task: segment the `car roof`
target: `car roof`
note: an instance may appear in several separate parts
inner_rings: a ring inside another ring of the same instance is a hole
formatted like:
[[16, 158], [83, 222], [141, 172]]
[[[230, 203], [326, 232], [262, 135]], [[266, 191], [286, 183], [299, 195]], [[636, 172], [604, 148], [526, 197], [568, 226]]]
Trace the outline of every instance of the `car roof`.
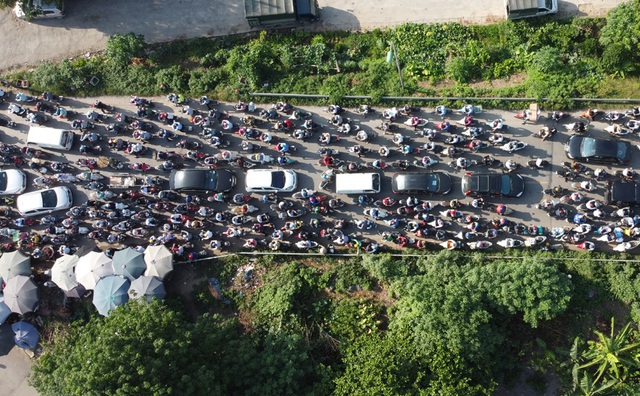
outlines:
[[392, 187], [393, 191], [419, 190], [433, 192], [440, 192], [445, 193], [449, 191], [452, 183], [450, 175], [439, 172], [426, 173], [420, 172], [410, 172], [400, 173], [401, 172], [393, 174]]
[[206, 175], [211, 172], [215, 172], [217, 171], [206, 169], [184, 169], [172, 171], [170, 178], [170, 189], [179, 189], [204, 188], [204, 182]]
[[61, 206], [60, 203], [66, 203], [68, 195], [70, 190], [64, 186], [57, 186], [50, 189], [45, 189], [23, 194], [17, 197], [17, 206], [20, 212], [23, 213], [38, 209], [38, 210], [43, 209], [43, 205], [42, 194], [50, 190], [56, 192], [57, 203], [56, 207]]
[[272, 174], [277, 172], [281, 172], [285, 173], [285, 178], [287, 173], [283, 170], [265, 169], [249, 169], [247, 173], [245, 181], [246, 181], [246, 187], [253, 188], [266, 187], [270, 187], [272, 182]]
[[640, 183], [636, 182], [628, 182], [616, 181], [611, 184], [610, 189], [611, 192], [608, 200], [613, 202], [640, 203]]

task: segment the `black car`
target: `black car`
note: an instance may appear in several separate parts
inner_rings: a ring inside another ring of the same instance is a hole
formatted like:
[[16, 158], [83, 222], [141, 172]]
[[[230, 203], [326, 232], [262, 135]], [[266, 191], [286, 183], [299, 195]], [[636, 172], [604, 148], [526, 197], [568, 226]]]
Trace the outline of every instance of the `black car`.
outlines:
[[169, 180], [169, 186], [171, 190], [180, 191], [201, 191], [226, 192], [232, 189], [236, 184], [236, 177], [233, 173], [226, 170], [194, 169], [184, 169], [182, 170], [173, 170], [170, 175]]
[[462, 179], [462, 190], [465, 195], [472, 196], [492, 196], [519, 197], [524, 193], [525, 187], [524, 180], [520, 174], [499, 174], [495, 173], [487, 174], [474, 174], [466, 173]]
[[452, 179], [448, 174], [437, 172], [430, 173], [414, 172], [408, 173], [395, 173], [392, 178], [392, 191], [396, 194], [446, 194], [450, 192], [452, 185]]
[[631, 150], [632, 148], [631, 144], [625, 141], [621, 141], [578, 136], [573, 135], [565, 145], [566, 156], [577, 161], [611, 163], [619, 163], [624, 164], [629, 162], [632, 154]]
[[607, 184], [607, 188], [605, 194], [605, 200], [606, 204], [614, 204], [623, 207], [629, 205], [640, 205], [640, 182], [632, 182], [614, 181]]

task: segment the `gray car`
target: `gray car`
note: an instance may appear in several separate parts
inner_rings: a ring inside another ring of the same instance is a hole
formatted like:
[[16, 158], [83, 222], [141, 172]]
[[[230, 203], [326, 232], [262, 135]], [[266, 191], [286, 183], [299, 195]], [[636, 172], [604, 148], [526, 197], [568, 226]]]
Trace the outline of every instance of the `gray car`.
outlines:
[[232, 172], [225, 170], [195, 169], [183, 169], [181, 170], [173, 170], [170, 175], [169, 180], [169, 186], [171, 190], [180, 191], [201, 191], [224, 192], [230, 191], [236, 184], [236, 177]]

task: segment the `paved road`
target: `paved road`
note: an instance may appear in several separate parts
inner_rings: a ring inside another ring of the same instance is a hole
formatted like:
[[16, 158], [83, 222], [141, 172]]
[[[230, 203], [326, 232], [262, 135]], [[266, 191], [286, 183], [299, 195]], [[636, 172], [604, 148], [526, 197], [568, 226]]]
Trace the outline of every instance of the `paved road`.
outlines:
[[[0, 37], [4, 38], [0, 44], [0, 71], [46, 60], [55, 60], [104, 49], [108, 36], [117, 33], [127, 33], [131, 31], [144, 35], [148, 42], [160, 42], [174, 39], [208, 36], [220, 36], [254, 31], [244, 19], [243, 0], [142, 0], [133, 2], [126, 0], [67, 0], [66, 18], [57, 20], [27, 22], [16, 19], [11, 10], [0, 11]], [[445, 8], [441, 0], [425, 0], [420, 2], [405, 0], [377, 0], [365, 1], [319, 0], [321, 11], [321, 22], [300, 27], [309, 30], [340, 30], [363, 31], [412, 22], [420, 23], [457, 21], [465, 23], [492, 23], [503, 19], [503, 0], [488, 0], [484, 1], [466, 0], [447, 3]], [[603, 16], [610, 9], [621, 2], [618, 0], [573, 0], [560, 2], [560, 16]]]
[[6, 323], [0, 326], [0, 369], [2, 373], [0, 376], [0, 396], [32, 396], [37, 395], [34, 389], [27, 384], [27, 377], [31, 369], [32, 361], [21, 348], [15, 347], [13, 339], [13, 332], [9, 324]]
[[[515, 210], [512, 220], [526, 224], [538, 224], [547, 227], [564, 226], [568, 223], [554, 220], [535, 207], [543, 198], [543, 189], [558, 185], [570, 188], [570, 184], [554, 173], [566, 159], [562, 145], [568, 136], [566, 132], [561, 132], [550, 141], [543, 142], [531, 136], [545, 121], [544, 116], [537, 125], [522, 125], [512, 112], [488, 110], [478, 116], [482, 122], [502, 117], [510, 127], [507, 136], [521, 140], [529, 144], [527, 148], [512, 155], [493, 147], [477, 154], [467, 154], [467, 158], [480, 160], [482, 155], [491, 154], [503, 161], [512, 158], [524, 165], [530, 158], [545, 158], [554, 165], [548, 170], [534, 170], [523, 168], [520, 172], [526, 179], [526, 192], [522, 198], [500, 200]], [[319, 147], [316, 136], [304, 142], [295, 141], [288, 135], [278, 134], [282, 140], [292, 143], [298, 148], [293, 157], [301, 162], [294, 167], [299, 174], [299, 188], [318, 189], [323, 169], [317, 165], [319, 157], [315, 152]], [[154, 165], [159, 163], [152, 158], [154, 150], [175, 150], [183, 155], [187, 150], [175, 148], [174, 143], [151, 141], [148, 145], [152, 149], [149, 154], [138, 160], [128, 157], [120, 152], [110, 154], [121, 160], [130, 162], [141, 161]], [[451, 173], [454, 177], [454, 187], [446, 199], [464, 199], [460, 185], [461, 172], [457, 172], [445, 164], [450, 160], [442, 157], [442, 162], [432, 169]], [[15, 118], [20, 124], [18, 129], [4, 129], [4, 142], [20, 145], [24, 140], [27, 127], [23, 119]], [[376, 128], [381, 122], [378, 115], [365, 119], [348, 111], [347, 116], [352, 118], [354, 123], [369, 132], [381, 132]], [[341, 135], [342, 140], [334, 145], [341, 153], [340, 158], [349, 161], [359, 161], [355, 155], [349, 154], [346, 148], [356, 143], [352, 135]], [[126, 98], [107, 97], [100, 99], [131, 115], [134, 108]], [[336, 215], [352, 219], [363, 219], [363, 208], [353, 205], [348, 205]], [[376, 152], [381, 145], [393, 147], [390, 136], [378, 133], [376, 138], [367, 145]], [[85, 99], [67, 99], [67, 106], [82, 114], [89, 108], [90, 102]], [[382, 191], [377, 198], [390, 195], [391, 177], [396, 170], [390, 169], [384, 171]], [[72, 151], [63, 157], [58, 153], [50, 152], [51, 159], [74, 162], [80, 158], [77, 144]], [[417, 134], [410, 128], [400, 124], [399, 131], [414, 140], [414, 145], [423, 144], [427, 140]], [[329, 114], [316, 107], [309, 107], [316, 121], [326, 125]], [[603, 130], [606, 124], [594, 121], [589, 132], [597, 137], [607, 135]], [[213, 154], [219, 151], [207, 146], [205, 141], [192, 132], [185, 135], [188, 140], [199, 141], [205, 144], [204, 152]], [[165, 98], [154, 98], [157, 102], [156, 110], [180, 111], [168, 105]], [[76, 187], [75, 200], [78, 204], [86, 201], [88, 191]], [[425, 108], [418, 114], [432, 122], [439, 120], [430, 109]], [[237, 123], [241, 114], [234, 111], [232, 106], [227, 104], [222, 107], [231, 113], [231, 120]], [[238, 135], [230, 135], [229, 139], [232, 143], [231, 150], [237, 150], [241, 140]], [[588, 196], [603, 198], [605, 184], [598, 182], [598, 190]], [[366, 236], [375, 238], [386, 229], [383, 222], [379, 221], [379, 228]], [[53, 120], [47, 125], [64, 128], [69, 127], [66, 121]], [[244, 182], [243, 173], [238, 170], [238, 191], [243, 191]], [[271, 155], [276, 155], [275, 150], [263, 143], [262, 151]], [[496, 215], [486, 211], [477, 213], [487, 221]], [[405, 158], [399, 152], [389, 157], [389, 162]], [[103, 125], [98, 125], [95, 131], [108, 137]], [[640, 169], [640, 160], [636, 154], [631, 165]], [[214, 202], [213, 207], [218, 210], [225, 210], [224, 204]], [[360, 161], [371, 161], [377, 158], [377, 154], [367, 156]], [[350, 202], [353, 197], [341, 196], [345, 202]], [[224, 226], [215, 226], [213, 230], [224, 231]], [[324, 129], [336, 133], [335, 128], [331, 126]], [[419, 159], [422, 155], [417, 155], [408, 159]], [[193, 166], [193, 162], [187, 162], [186, 166]], [[480, 172], [487, 168], [475, 168]], [[32, 178], [38, 176], [30, 171]], [[196, 102], [193, 107], [201, 108]], [[565, 122], [573, 122], [572, 117]], [[104, 151], [109, 150], [104, 143]], [[459, 116], [453, 115], [452, 121]], [[154, 122], [158, 128], [160, 123]], [[6, 104], [0, 107], [6, 109]]]

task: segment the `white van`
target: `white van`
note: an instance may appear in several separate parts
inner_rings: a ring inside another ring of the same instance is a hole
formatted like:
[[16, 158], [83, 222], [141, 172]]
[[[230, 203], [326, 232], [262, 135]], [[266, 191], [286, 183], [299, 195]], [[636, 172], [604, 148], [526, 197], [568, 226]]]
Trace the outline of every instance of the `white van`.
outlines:
[[73, 131], [68, 130], [37, 126], [31, 126], [28, 133], [27, 140], [27, 146], [34, 146], [47, 149], [64, 150], [70, 150], [73, 144], [75, 135]]
[[336, 193], [341, 194], [371, 194], [380, 192], [381, 184], [381, 175], [378, 173], [345, 173], [336, 175]]
[[27, 20], [34, 19], [41, 19], [60, 18], [64, 17], [64, 0], [17, 0], [13, 11], [18, 18]]

